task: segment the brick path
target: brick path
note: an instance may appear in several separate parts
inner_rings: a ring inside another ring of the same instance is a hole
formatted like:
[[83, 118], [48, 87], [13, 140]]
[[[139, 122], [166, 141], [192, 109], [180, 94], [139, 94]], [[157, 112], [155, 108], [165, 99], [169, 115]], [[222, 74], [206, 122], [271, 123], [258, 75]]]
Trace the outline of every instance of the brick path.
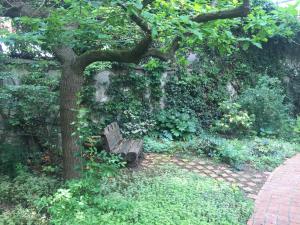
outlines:
[[259, 193], [255, 202], [255, 209], [252, 218], [248, 221], [248, 225], [300, 225], [300, 153], [292, 158], [287, 160], [285, 163], [276, 169], [274, 171], [269, 178]]
[[155, 165], [162, 165], [167, 163], [171, 163], [179, 166], [187, 170], [192, 171], [199, 174], [199, 175], [209, 177], [232, 184], [236, 185], [245, 191], [245, 192], [249, 198], [255, 199], [258, 193], [265, 182], [270, 173], [266, 172], [260, 172], [255, 170], [237, 171], [225, 164], [215, 164], [212, 160], [206, 159], [192, 159], [190, 160], [168, 155], [147, 153], [149, 154], [145, 154], [145, 158], [141, 163], [142, 168], [147, 168], [152, 167]]

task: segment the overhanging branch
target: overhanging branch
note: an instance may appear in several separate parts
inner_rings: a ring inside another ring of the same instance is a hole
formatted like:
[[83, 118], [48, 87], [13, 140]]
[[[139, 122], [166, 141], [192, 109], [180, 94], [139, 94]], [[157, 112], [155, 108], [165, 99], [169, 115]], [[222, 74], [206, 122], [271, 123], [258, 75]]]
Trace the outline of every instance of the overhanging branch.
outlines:
[[[244, 17], [248, 15], [250, 11], [250, 4], [249, 0], [244, 0], [242, 5], [238, 7], [232, 9], [202, 14], [192, 18], [192, 22], [193, 21], [197, 23], [201, 23], [222, 19], [231, 19], [240, 17]], [[149, 49], [147, 53], [143, 56], [149, 56], [158, 58], [162, 60], [166, 61], [175, 56], [176, 49], [177, 50], [180, 46], [180, 42], [181, 38], [178, 36], [174, 38], [174, 39], [171, 46], [168, 50], [168, 51], [164, 52], [158, 49], [152, 49], [154, 48]], [[186, 33], [185, 36], [187, 36], [191, 35], [190, 33]]]
[[147, 52], [151, 45], [152, 41], [151, 35], [146, 35], [136, 46], [130, 49], [122, 50], [124, 49], [118, 50], [94, 50], [84, 53], [77, 58], [77, 62], [78, 62], [80, 68], [84, 68], [94, 62], [101, 61], [119, 62], [122, 63], [138, 63], [143, 57]]
[[239, 17], [244, 17], [248, 15], [250, 11], [250, 4], [249, 0], [244, 0], [242, 5], [238, 7], [228, 10], [219, 11], [215, 12], [207, 13], [199, 15], [193, 18], [192, 21], [199, 23], [207, 22], [215, 20], [224, 19], [231, 19]]
[[[148, 34], [151, 34], [151, 30], [149, 26], [146, 21], [135, 13], [131, 13], [130, 16], [131, 20], [135, 22], [142, 30]], [[117, 4], [123, 9], [123, 10], [127, 12], [128, 10], [126, 6], [120, 3]]]

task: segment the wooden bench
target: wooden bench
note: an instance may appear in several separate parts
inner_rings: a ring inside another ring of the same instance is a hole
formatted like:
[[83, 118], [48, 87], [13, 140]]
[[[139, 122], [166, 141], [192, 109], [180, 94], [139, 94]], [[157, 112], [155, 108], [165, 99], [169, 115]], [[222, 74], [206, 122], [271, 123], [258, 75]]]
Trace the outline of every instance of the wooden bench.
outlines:
[[102, 135], [102, 139], [104, 144], [104, 149], [108, 152], [116, 154], [120, 154], [127, 162], [129, 167], [134, 167], [138, 166], [138, 164], [143, 155], [142, 153], [143, 145], [143, 141], [141, 140], [132, 140], [124, 139], [122, 136], [119, 126], [116, 122], [109, 124], [104, 130], [104, 131]]

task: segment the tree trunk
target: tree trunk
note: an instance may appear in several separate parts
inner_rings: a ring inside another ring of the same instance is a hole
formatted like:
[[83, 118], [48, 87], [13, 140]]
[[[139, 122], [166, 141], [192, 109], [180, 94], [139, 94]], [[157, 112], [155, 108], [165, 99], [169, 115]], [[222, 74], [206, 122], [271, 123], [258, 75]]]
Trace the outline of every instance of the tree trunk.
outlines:
[[68, 179], [77, 178], [80, 176], [80, 171], [82, 167], [81, 153], [77, 135], [73, 135], [77, 128], [72, 124], [76, 119], [77, 111], [78, 107], [77, 100], [77, 95], [80, 91], [83, 85], [84, 78], [83, 75], [83, 71], [79, 69], [76, 69], [77, 67], [71, 64], [63, 65], [62, 72], [62, 76], [60, 86], [60, 108], [61, 128], [62, 138], [63, 160], [63, 175], [64, 179]]

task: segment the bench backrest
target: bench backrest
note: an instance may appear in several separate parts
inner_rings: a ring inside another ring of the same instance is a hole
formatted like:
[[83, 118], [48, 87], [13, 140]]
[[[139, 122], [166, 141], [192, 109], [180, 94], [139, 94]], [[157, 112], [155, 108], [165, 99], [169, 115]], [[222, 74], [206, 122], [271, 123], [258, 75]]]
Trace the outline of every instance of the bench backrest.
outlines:
[[119, 126], [116, 122], [114, 122], [110, 124], [104, 129], [103, 136], [104, 146], [105, 150], [109, 151], [109, 152], [116, 148], [120, 143], [123, 139]]

